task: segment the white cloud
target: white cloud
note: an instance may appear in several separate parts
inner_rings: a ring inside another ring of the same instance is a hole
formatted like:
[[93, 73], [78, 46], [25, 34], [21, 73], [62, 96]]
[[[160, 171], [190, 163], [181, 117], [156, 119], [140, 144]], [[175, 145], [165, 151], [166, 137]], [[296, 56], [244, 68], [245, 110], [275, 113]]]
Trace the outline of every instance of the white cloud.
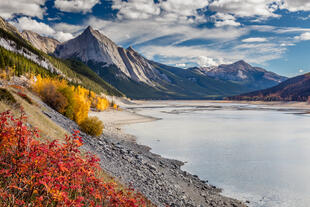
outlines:
[[113, 0], [112, 8], [119, 10], [116, 16], [120, 19], [139, 20], [151, 19], [155, 21], [162, 21], [169, 22], [174, 21], [180, 23], [192, 23], [196, 22], [205, 21], [205, 18], [196, 11], [199, 9], [204, 9], [208, 4], [208, 0], [193, 0], [189, 1], [179, 0], [172, 0], [160, 1], [156, 3], [151, 0], [130, 0], [126, 1], [118, 0]]
[[74, 12], [78, 13], [79, 12], [83, 12], [84, 14], [91, 11], [94, 6], [101, 2], [98, 0], [55, 0], [54, 4], [56, 8], [62, 11], [69, 12]]
[[253, 42], [265, 42], [268, 40], [266, 38], [258, 37], [250, 37], [252, 38], [243, 39], [242, 42], [250, 43]]
[[255, 16], [268, 18], [269, 17], [277, 17], [279, 16], [273, 12], [279, 7], [280, 0], [214, 0], [209, 6], [210, 9], [221, 13], [225, 13], [232, 14], [239, 17], [255, 17]]
[[67, 33], [75, 34], [79, 32], [85, 28], [85, 26], [78, 25], [74, 25], [65, 23], [56, 23], [58, 24], [54, 24], [53, 27], [56, 31], [61, 31]]
[[285, 43], [281, 43], [280, 46], [283, 47], [291, 46], [295, 46], [295, 44], [293, 43], [287, 42], [283, 42]]
[[303, 33], [299, 36], [295, 36], [295, 39], [298, 40], [302, 41], [309, 40], [310, 40], [310, 32], [307, 32]]
[[21, 31], [26, 30], [30, 30], [39, 34], [43, 36], [47, 36], [55, 38], [60, 41], [62, 42], [73, 38], [73, 36], [71, 33], [67, 33], [60, 31], [55, 31], [53, 28], [46, 24], [42, 22], [37, 22], [36, 20], [32, 19], [29, 17], [21, 17], [14, 21], [9, 22], [17, 28], [17, 29]]
[[22, 14], [34, 17], [37, 17], [42, 19], [46, 9], [43, 7], [45, 3], [46, 0], [17, 0], [19, 1], [13, 0], [1, 0], [0, 3], [0, 14], [3, 18], [8, 19], [14, 17], [14, 14]]
[[218, 64], [214, 59], [209, 57], [203, 56], [198, 56], [198, 62], [197, 62], [199, 66], [204, 67], [217, 66]]
[[73, 38], [75, 37], [70, 33], [66, 33], [59, 31], [61, 32], [55, 32], [55, 33], [52, 37], [60, 41], [60, 42], [64, 42]]
[[181, 0], [169, 0], [165, 1], [161, 1], [160, 5], [164, 15], [164, 19], [166, 16], [173, 15], [177, 17], [177, 19], [187, 19], [188, 21], [188, 17], [194, 17], [194, 19], [189, 19], [195, 22], [196, 21], [202, 21], [204, 20], [203, 16], [200, 16], [197, 12], [198, 9], [204, 9], [209, 4], [208, 0], [193, 0], [189, 1]]
[[120, 44], [125, 41], [127, 42], [131, 42], [132, 45], [139, 44], [159, 38], [168, 36], [172, 38], [171, 40], [171, 44], [176, 44], [187, 40], [196, 39], [219, 40], [226, 41], [235, 39], [249, 32], [245, 29], [241, 28], [197, 28], [192, 25], [188, 24], [179, 24], [168, 22], [155, 21], [143, 20], [111, 21], [107, 21], [98, 19], [93, 17], [86, 21], [84, 25], [90, 25], [99, 30], [104, 34], [109, 37], [115, 42]]
[[119, 10], [117, 14], [118, 18], [121, 19], [147, 19], [160, 14], [160, 9], [159, 4], [155, 4], [153, 1], [147, 0], [131, 0], [127, 2], [120, 0], [114, 0], [113, 3], [112, 8], [115, 9]]
[[304, 71], [305, 70], [301, 69], [300, 68], [299, 73], [303, 73]]
[[47, 36], [52, 35], [53, 35], [55, 31], [48, 25], [44, 23], [40, 22], [38, 22], [35, 20], [28, 17], [22, 17], [18, 19], [15, 21], [9, 22], [12, 24], [20, 30], [20, 31], [25, 30], [30, 30], [39, 34]]
[[202, 66], [208, 66], [231, 63], [243, 59], [250, 63], [260, 64], [264, 65], [267, 61], [275, 59], [281, 58], [286, 49], [285, 47], [279, 47], [278, 43], [241, 44], [241, 45], [236, 42], [230, 48], [223, 50], [220, 43], [216, 46], [211, 47], [207, 45], [208, 46], [157, 46], [159, 45], [143, 46], [137, 50], [148, 58], [152, 59], [156, 56], [158, 59], [160, 61], [167, 64], [176, 64], [182, 62], [190, 63], [195, 64]]
[[216, 27], [227, 26], [239, 26], [242, 25], [238, 22], [237, 22], [235, 17], [229, 14], [217, 13], [216, 14], [211, 16], [215, 21], [215, 25]]
[[284, 9], [288, 9], [288, 10], [293, 12], [300, 11], [310, 11], [310, 4], [309, 0], [283, 0], [282, 4], [280, 8]]
[[178, 63], [174, 65], [177, 67], [184, 68], [186, 67], [186, 64], [184, 63]]

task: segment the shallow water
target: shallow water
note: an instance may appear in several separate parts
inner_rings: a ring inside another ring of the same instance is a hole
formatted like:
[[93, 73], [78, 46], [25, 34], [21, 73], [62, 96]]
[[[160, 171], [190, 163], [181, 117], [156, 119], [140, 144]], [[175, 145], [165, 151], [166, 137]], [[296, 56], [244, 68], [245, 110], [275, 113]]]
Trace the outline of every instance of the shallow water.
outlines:
[[134, 124], [124, 127], [125, 131], [136, 136], [138, 143], [150, 146], [152, 151], [165, 157], [177, 159], [188, 162], [182, 168], [197, 175], [202, 179], [208, 179], [209, 183], [223, 189], [223, 194], [237, 199], [250, 201], [250, 206], [263, 207], [289, 207], [310, 207], [310, 116], [302, 113], [298, 110], [288, 110], [263, 106], [201, 102], [196, 104], [177, 102], [165, 102], [159, 107], [154, 107], [155, 103], [150, 104], [145, 107], [134, 109], [140, 114], [153, 116], [162, 119], [153, 122]]

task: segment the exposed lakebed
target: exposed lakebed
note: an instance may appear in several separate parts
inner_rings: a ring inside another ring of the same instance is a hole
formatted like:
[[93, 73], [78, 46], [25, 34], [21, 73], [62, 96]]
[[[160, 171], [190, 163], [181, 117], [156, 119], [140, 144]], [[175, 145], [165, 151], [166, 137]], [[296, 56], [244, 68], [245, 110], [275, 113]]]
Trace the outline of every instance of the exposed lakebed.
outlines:
[[123, 127], [126, 133], [132, 134], [137, 137], [137, 142], [151, 147], [153, 152], [168, 158], [178, 159], [187, 163], [181, 168], [204, 179], [208, 179], [209, 183], [224, 189], [222, 194], [242, 200], [250, 200], [249, 205], [259, 207], [266, 206], [289, 206], [306, 207], [310, 206], [310, 116], [304, 113], [306, 109], [301, 109], [270, 106], [224, 103], [200, 102], [193, 104], [193, 102], [148, 102], [132, 109], [140, 114], [160, 118], [158, 121], [128, 125]]

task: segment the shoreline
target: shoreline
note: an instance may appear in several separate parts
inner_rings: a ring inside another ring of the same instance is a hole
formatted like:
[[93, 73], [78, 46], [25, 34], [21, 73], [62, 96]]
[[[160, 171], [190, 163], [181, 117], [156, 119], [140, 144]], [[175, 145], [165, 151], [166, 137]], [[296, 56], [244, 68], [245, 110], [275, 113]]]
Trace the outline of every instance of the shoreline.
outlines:
[[[208, 181], [200, 180], [198, 176], [194, 175], [182, 170], [181, 167], [184, 163], [180, 161], [165, 158], [151, 152], [149, 147], [136, 143], [134, 135], [127, 135], [121, 131], [120, 126], [124, 124], [124, 119], [131, 123], [146, 121], [153, 121], [157, 119], [141, 115], [124, 110], [115, 112], [107, 111], [102, 113], [111, 114], [104, 118], [109, 121], [105, 123], [106, 129], [100, 137], [93, 137], [89, 136], [84, 133], [80, 134], [84, 141], [83, 150], [88, 151], [96, 155], [100, 160], [101, 167], [109, 174], [125, 184], [132, 187], [143, 194], [153, 203], [159, 207], [164, 207], [168, 206], [175, 207], [196, 207], [201, 206], [205, 207], [209, 206], [228, 207], [245, 207], [246, 205], [241, 201], [221, 195], [221, 189], [209, 184]], [[71, 132], [79, 129], [76, 123], [67, 118], [55, 111], [47, 108], [44, 113], [57, 124]], [[115, 115], [119, 112], [124, 115], [122, 120], [117, 122]], [[112, 121], [117, 124], [113, 130]], [[136, 118], [128, 118], [129, 114]], [[94, 113], [89, 114], [94, 116]]]

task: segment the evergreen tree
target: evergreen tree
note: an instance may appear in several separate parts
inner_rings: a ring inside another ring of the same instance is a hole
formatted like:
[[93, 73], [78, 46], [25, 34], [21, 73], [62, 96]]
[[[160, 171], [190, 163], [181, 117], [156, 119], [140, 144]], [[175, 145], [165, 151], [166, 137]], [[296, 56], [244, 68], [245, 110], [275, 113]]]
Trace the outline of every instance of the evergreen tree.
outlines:
[[1, 52], [0, 54], [0, 69], [6, 68], [5, 67], [5, 63], [4, 58]]

